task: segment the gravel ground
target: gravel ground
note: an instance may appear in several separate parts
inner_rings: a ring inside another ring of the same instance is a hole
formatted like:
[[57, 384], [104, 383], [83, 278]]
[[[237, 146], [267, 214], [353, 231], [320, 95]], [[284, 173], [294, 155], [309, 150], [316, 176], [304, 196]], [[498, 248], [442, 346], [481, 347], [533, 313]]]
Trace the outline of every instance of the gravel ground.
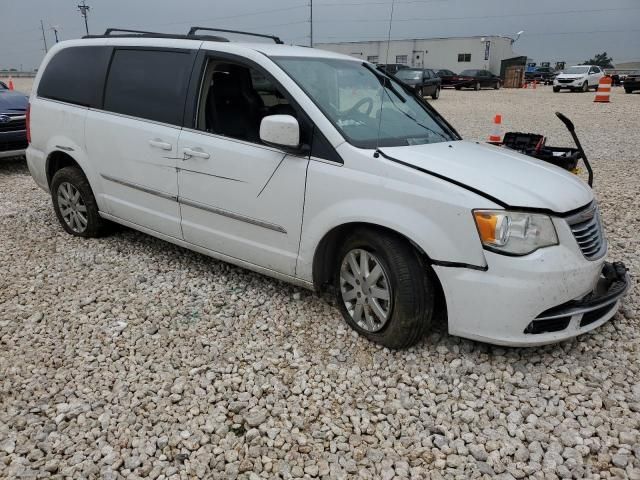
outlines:
[[[216, 261], [126, 229], [101, 240], [82, 240], [66, 235], [58, 225], [47, 195], [34, 185], [22, 160], [0, 162], [0, 477], [139, 478], [461, 478], [640, 478], [640, 373], [639, 296], [637, 287], [626, 297], [622, 310], [610, 323], [578, 339], [543, 348], [525, 349], [497, 348], [435, 332], [409, 351], [393, 352], [367, 342], [350, 331], [328, 299]], [[485, 139], [494, 113], [502, 113], [507, 129], [543, 132], [558, 146], [571, 142], [553, 112], [558, 109], [574, 120], [596, 170], [596, 187], [610, 241], [610, 258], [625, 260], [634, 273], [640, 271], [640, 202], [637, 164], [639, 95], [624, 95], [616, 88], [611, 104], [592, 104], [593, 94], [552, 93], [548, 87], [532, 91], [445, 92], [434, 104], [467, 138]]]

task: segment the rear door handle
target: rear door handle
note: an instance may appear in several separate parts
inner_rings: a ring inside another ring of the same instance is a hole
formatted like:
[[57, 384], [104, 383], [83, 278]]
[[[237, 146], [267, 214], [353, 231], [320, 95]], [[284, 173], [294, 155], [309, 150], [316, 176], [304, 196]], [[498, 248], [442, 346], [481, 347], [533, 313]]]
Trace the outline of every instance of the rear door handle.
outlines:
[[161, 149], [167, 151], [171, 151], [172, 149], [172, 145], [159, 139], [151, 139], [153, 140], [149, 140], [149, 145], [152, 147]]
[[195, 157], [203, 159], [209, 159], [210, 155], [207, 153], [199, 149], [184, 148], [183, 151], [185, 157], [184, 160], [187, 160], [188, 158]]

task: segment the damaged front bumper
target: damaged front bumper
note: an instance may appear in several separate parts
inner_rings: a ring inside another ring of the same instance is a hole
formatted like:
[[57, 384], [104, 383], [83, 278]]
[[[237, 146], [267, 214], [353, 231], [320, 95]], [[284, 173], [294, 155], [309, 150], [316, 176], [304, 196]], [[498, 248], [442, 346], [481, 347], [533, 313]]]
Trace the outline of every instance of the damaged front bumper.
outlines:
[[630, 287], [630, 280], [627, 268], [622, 262], [610, 263], [606, 262], [603, 266], [602, 273], [593, 292], [578, 300], [574, 300], [547, 310], [534, 319], [525, 329], [523, 333], [534, 335], [552, 332], [559, 332], [570, 328], [578, 334], [596, 327], [610, 319], [617, 309], [618, 303]]

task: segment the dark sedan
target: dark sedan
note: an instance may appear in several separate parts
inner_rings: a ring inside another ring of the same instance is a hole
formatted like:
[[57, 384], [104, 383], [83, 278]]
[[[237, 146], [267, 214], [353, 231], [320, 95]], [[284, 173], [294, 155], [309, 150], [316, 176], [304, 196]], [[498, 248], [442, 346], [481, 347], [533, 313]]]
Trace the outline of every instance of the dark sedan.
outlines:
[[637, 90], [640, 90], [640, 71], [635, 71], [625, 77], [623, 85], [626, 93], [631, 93]]
[[434, 99], [438, 99], [439, 97], [441, 86], [441, 80], [437, 75], [435, 71], [428, 69], [422, 69], [411, 68], [399, 70], [395, 75], [397, 78], [408, 86], [415, 88], [417, 94], [421, 97], [430, 96]]
[[18, 156], [24, 155], [27, 145], [26, 122], [26, 113], [28, 102], [28, 97], [21, 93], [10, 90], [5, 83], [0, 82], [0, 158]]
[[456, 90], [459, 90], [463, 88], [473, 88], [475, 91], [485, 87], [490, 87], [498, 90], [502, 86], [502, 81], [500, 77], [486, 70], [471, 69], [469, 70], [465, 70], [453, 78], [453, 82]]
[[442, 81], [441, 86], [442, 88], [449, 87], [454, 87], [454, 83], [453, 78], [457, 76], [457, 74], [450, 70], [446, 69], [440, 69], [435, 72], [440, 77]]

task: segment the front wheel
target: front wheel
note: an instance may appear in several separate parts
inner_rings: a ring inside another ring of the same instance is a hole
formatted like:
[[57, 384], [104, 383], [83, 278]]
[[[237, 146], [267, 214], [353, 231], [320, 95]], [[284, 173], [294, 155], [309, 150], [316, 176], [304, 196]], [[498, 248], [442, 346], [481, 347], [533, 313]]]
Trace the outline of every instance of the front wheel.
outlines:
[[501, 82], [499, 81], [497, 82], [496, 83], [494, 87], [494, 89], [499, 90], [501, 87]]
[[355, 232], [346, 239], [339, 251], [335, 268], [337, 302], [346, 321], [353, 329], [370, 340], [393, 349], [405, 348], [417, 343], [431, 327], [435, 300], [435, 291], [428, 267], [409, 243], [394, 235], [368, 229], [362, 229]]
[[588, 82], [585, 81], [582, 86], [581, 88], [581, 92], [588, 92], [589, 88]]
[[432, 99], [437, 100], [439, 98], [440, 94], [440, 87], [437, 87], [432, 95]]
[[481, 88], [480, 82], [476, 82], [475, 86], [474, 84], [474, 89], [475, 91], [479, 91]]
[[630, 94], [634, 91], [631, 89], [625, 89], [625, 93], [628, 94]]
[[560, 87], [558, 87], [554, 86], [553, 88], [553, 92], [556, 93], [560, 92]]
[[75, 167], [65, 167], [56, 172], [51, 182], [51, 193], [54, 209], [57, 217], [64, 230], [69, 234], [82, 237], [98, 237], [106, 232], [108, 223], [100, 217], [99, 210], [88, 180], [80, 169]]

